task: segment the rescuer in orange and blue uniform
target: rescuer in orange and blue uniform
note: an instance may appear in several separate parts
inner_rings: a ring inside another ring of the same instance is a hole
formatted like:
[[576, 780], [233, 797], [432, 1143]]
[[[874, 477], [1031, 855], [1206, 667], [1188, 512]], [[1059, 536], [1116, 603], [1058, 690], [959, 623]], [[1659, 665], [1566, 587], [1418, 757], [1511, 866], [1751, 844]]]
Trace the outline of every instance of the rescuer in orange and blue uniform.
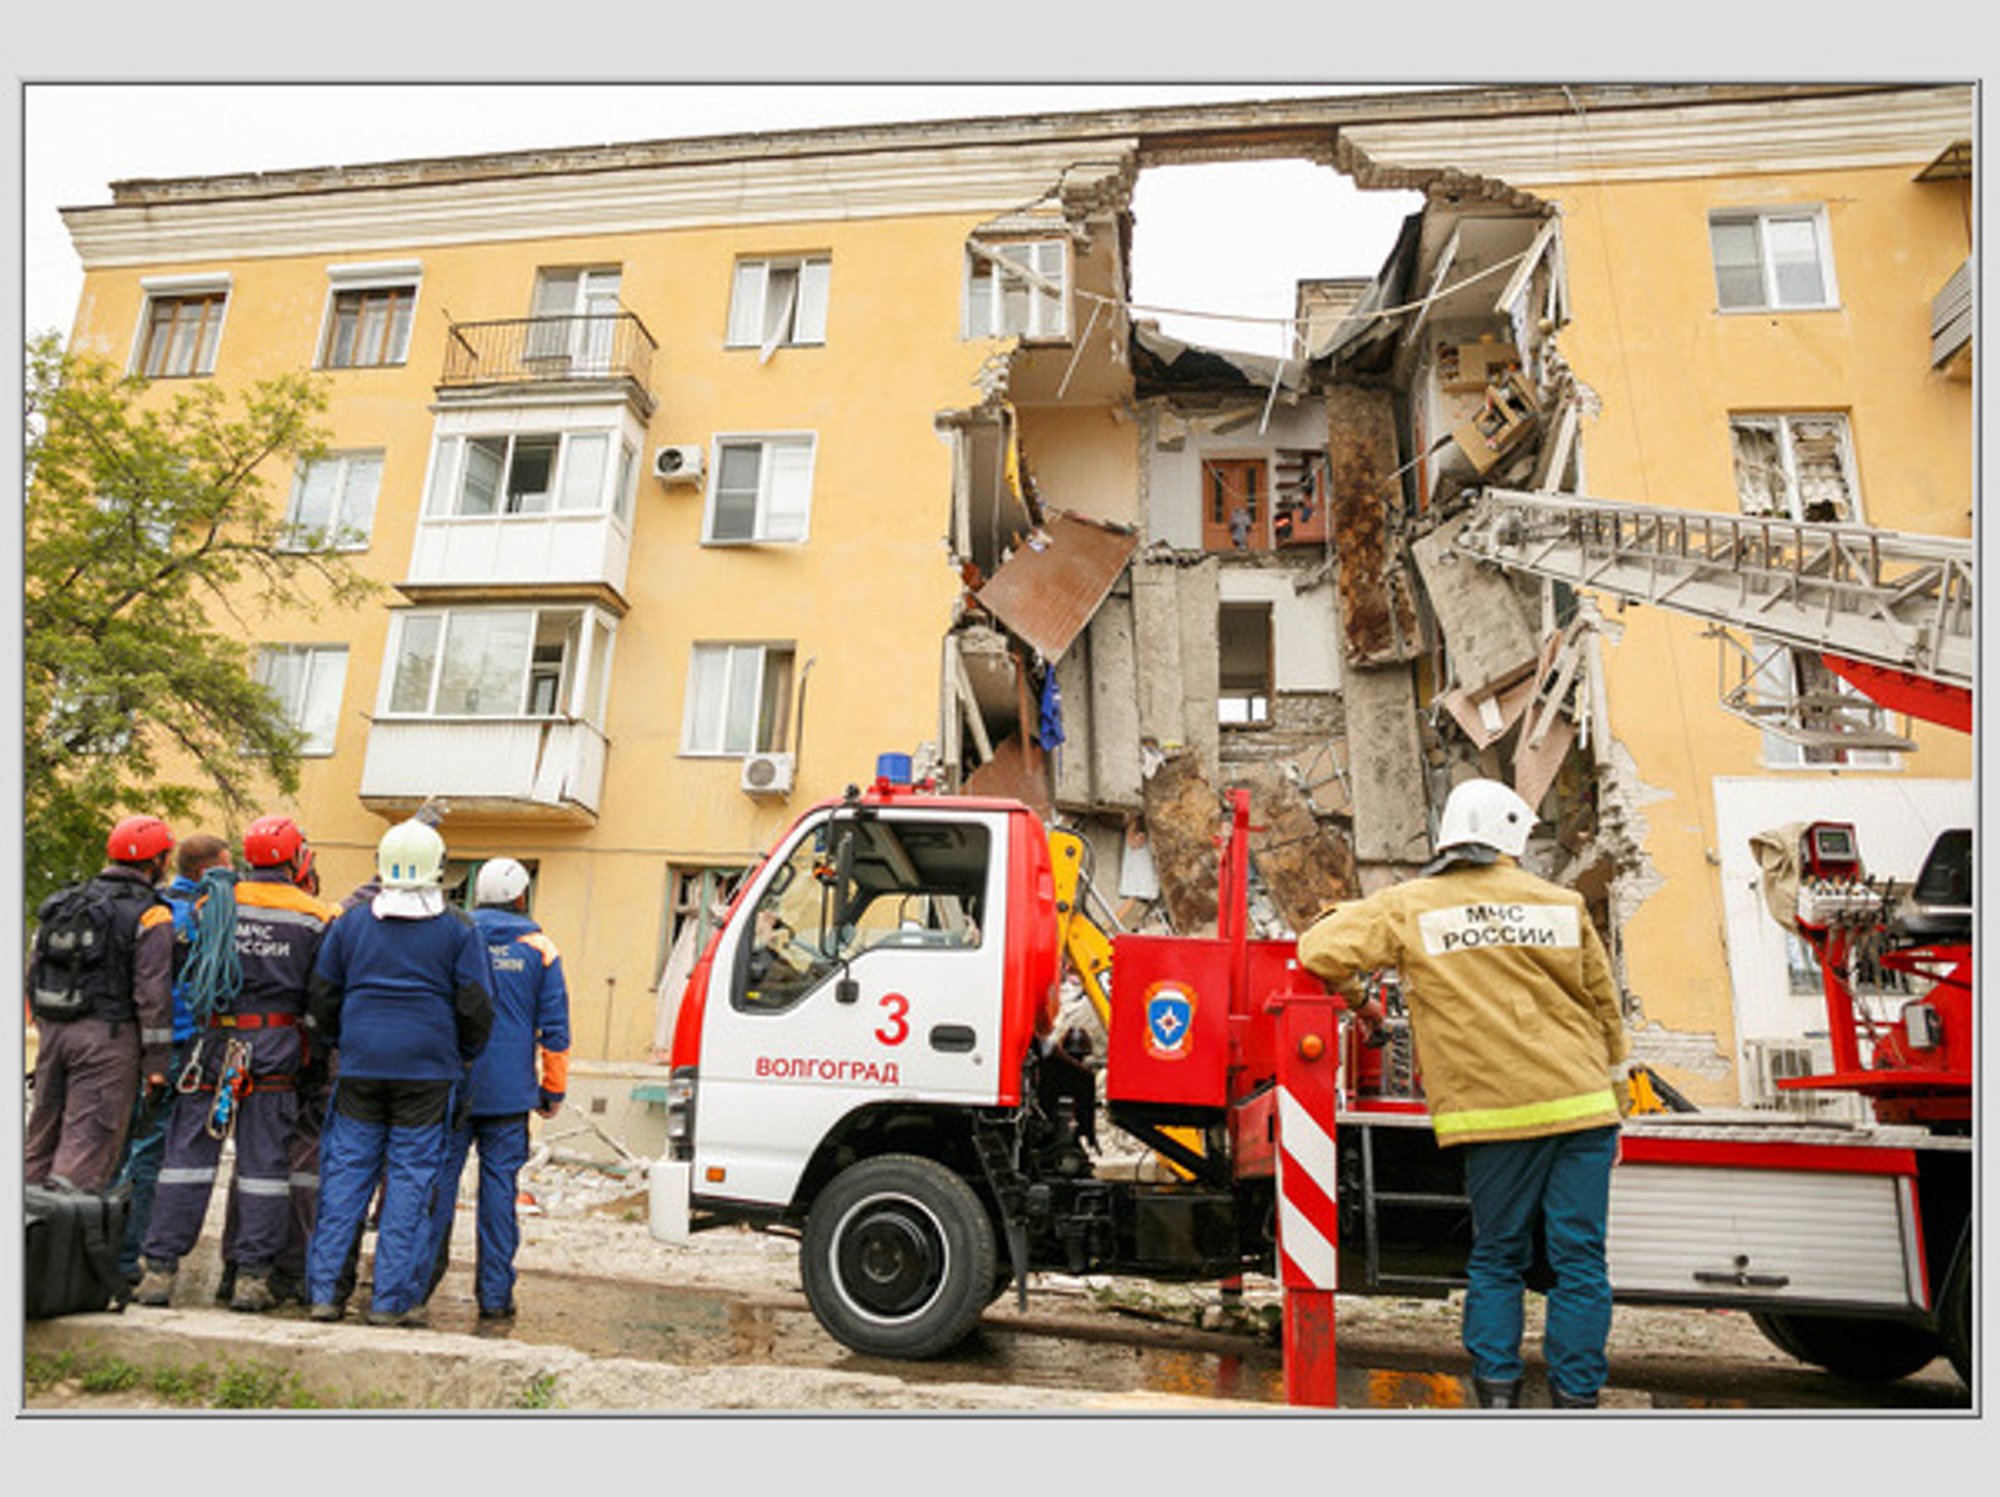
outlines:
[[1348, 986], [1365, 973], [1393, 966], [1403, 979], [1423, 1084], [1439, 1146], [1462, 1149], [1474, 1231], [1462, 1328], [1480, 1406], [1511, 1408], [1520, 1404], [1523, 1291], [1539, 1218], [1556, 1282], [1548, 1297], [1544, 1344], [1553, 1407], [1594, 1407], [1607, 1371], [1605, 1351], [1613, 1306], [1604, 1253], [1610, 1176], [1626, 1094], [1624, 1024], [1608, 961], [1580, 896], [1535, 877], [1517, 866], [1536, 816], [1532, 808], [1504, 784], [1472, 779], [1453, 790], [1439, 823], [1439, 855], [1423, 876], [1335, 910], [1299, 939], [1299, 961], [1376, 1021], [1380, 1010]]
[[[296, 877], [310, 857], [305, 837], [292, 818], [274, 814], [255, 821], [244, 831], [243, 850], [249, 873], [232, 887], [234, 927], [224, 938], [233, 943], [242, 983], [235, 995], [189, 994], [200, 1027], [183, 1070], [142, 1253], [145, 1273], [133, 1296], [138, 1305], [167, 1306], [180, 1260], [199, 1240], [225, 1137], [235, 1134], [234, 1189], [240, 1200], [231, 1309], [255, 1313], [273, 1308], [270, 1273], [289, 1236], [291, 1204], [289, 1145], [297, 1102], [293, 1087], [307, 1047], [302, 1028], [308, 982], [326, 932], [338, 910], [300, 889]], [[198, 931], [208, 917], [212, 894], [204, 897], [197, 916]]]
[[431, 1285], [433, 1291], [448, 1267], [459, 1180], [474, 1142], [479, 1156], [475, 1288], [480, 1320], [504, 1320], [515, 1315], [513, 1262], [520, 1241], [516, 1210], [519, 1173], [528, 1156], [530, 1110], [545, 1118], [555, 1115], [565, 1098], [569, 1049], [568, 996], [560, 954], [554, 943], [526, 913], [530, 875], [519, 861], [504, 857], [487, 861], [476, 876], [474, 922], [486, 943], [493, 976], [494, 1021], [488, 1043], [469, 1069], [470, 1117], [449, 1136], [433, 1203], [434, 1258]]

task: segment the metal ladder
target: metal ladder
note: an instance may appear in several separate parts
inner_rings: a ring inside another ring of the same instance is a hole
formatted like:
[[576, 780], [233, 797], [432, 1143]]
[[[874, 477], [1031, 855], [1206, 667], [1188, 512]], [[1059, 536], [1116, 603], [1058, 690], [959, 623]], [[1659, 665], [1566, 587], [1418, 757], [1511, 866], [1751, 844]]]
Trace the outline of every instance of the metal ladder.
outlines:
[[[1741, 657], [1742, 678], [1733, 693], [1725, 685], [1724, 706], [1798, 741], [1855, 743], [1868, 735], [1851, 710], [1865, 701], [1830, 690], [1778, 704], [1757, 701], [1753, 652], [1730, 638], [1731, 629], [1755, 635], [1767, 644], [1827, 655], [1971, 690], [1974, 666], [1974, 548], [1969, 540], [1917, 535], [1862, 526], [1669, 508], [1565, 494], [1486, 488], [1466, 512], [1447, 520], [1456, 552], [1514, 571], [1669, 609], [1707, 622]], [[1909, 746], [1876, 730], [1883, 747]]]

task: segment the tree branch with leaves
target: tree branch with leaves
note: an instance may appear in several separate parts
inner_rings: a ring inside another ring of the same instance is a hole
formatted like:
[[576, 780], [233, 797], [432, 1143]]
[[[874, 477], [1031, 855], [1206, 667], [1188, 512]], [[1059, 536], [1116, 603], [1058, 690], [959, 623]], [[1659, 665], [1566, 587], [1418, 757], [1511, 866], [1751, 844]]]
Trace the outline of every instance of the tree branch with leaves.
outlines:
[[207, 379], [169, 395], [96, 359], [65, 354], [51, 336], [28, 345], [23, 617], [25, 891], [30, 910], [44, 894], [101, 867], [105, 832], [119, 816], [140, 810], [184, 821], [208, 801], [233, 821], [267, 788], [285, 796], [297, 791], [299, 738], [274, 694], [254, 679], [253, 613], [350, 608], [377, 590], [324, 535], [289, 532], [269, 486], [325, 452], [317, 421], [327, 404], [322, 382], [297, 373], [259, 382], [232, 396]]

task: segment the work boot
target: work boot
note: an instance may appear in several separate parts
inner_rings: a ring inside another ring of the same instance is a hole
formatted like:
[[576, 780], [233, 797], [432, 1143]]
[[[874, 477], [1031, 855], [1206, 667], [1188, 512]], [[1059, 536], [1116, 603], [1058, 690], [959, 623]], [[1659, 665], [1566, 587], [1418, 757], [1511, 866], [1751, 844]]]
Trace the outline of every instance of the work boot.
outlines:
[[344, 1312], [344, 1307], [338, 1304], [322, 1302], [310, 1304], [308, 1312], [310, 1319], [316, 1322], [330, 1323], [340, 1321]]
[[482, 1321], [508, 1321], [514, 1319], [517, 1313], [517, 1306], [512, 1301], [501, 1307], [481, 1306], [478, 1311], [478, 1319]]
[[1490, 1380], [1474, 1375], [1472, 1381], [1478, 1408], [1513, 1409], [1520, 1407], [1521, 1378], [1503, 1381]]
[[1552, 1382], [1549, 1386], [1550, 1406], [1555, 1409], [1593, 1409], [1599, 1407], [1599, 1399], [1596, 1393], [1585, 1395], [1575, 1395], [1567, 1393]]
[[423, 1307], [419, 1306], [398, 1312], [377, 1311], [371, 1307], [362, 1317], [367, 1325], [407, 1328], [425, 1328], [428, 1324], [427, 1313]]
[[268, 1274], [243, 1269], [237, 1276], [229, 1306], [232, 1311], [247, 1313], [261, 1313], [275, 1308], [277, 1301], [271, 1290]]
[[167, 1307], [170, 1303], [175, 1282], [177, 1266], [150, 1260], [142, 1260], [145, 1272], [133, 1292], [132, 1302], [144, 1307]]
[[307, 1300], [305, 1285], [301, 1275], [281, 1267], [274, 1267], [269, 1274], [269, 1285], [272, 1296], [279, 1305], [292, 1304], [305, 1304]]
[[214, 1298], [216, 1304], [228, 1306], [234, 1298], [238, 1267], [234, 1261], [225, 1261], [217, 1282]]

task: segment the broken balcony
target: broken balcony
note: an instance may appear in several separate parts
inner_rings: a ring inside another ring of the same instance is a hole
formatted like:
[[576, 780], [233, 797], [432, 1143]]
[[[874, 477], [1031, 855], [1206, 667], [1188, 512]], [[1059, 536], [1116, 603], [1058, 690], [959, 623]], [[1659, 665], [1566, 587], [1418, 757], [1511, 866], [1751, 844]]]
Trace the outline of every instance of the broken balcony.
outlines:
[[441, 403], [501, 395], [510, 398], [539, 389], [575, 395], [580, 388], [618, 392], [634, 405], [642, 419], [649, 419], [656, 405], [649, 381], [656, 341], [637, 316], [629, 312], [452, 323], [438, 389]]

